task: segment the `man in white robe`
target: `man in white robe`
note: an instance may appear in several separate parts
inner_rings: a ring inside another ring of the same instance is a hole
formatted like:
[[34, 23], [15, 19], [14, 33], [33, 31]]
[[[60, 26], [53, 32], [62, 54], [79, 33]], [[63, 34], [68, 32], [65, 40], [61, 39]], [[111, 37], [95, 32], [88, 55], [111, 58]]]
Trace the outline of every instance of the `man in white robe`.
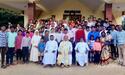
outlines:
[[51, 66], [53, 67], [56, 63], [56, 58], [57, 54], [58, 44], [54, 39], [54, 36], [52, 35], [50, 35], [50, 40], [46, 43], [46, 47], [45, 47], [43, 61], [44, 67]]
[[64, 40], [61, 42], [59, 47], [58, 52], [59, 53], [58, 56], [57, 61], [59, 62], [57, 62], [59, 66], [63, 67], [65, 67], [63, 66], [68, 67], [72, 65], [72, 45], [70, 41], [68, 40], [68, 36], [64, 36]]
[[88, 51], [90, 50], [87, 43], [84, 42], [83, 39], [80, 39], [80, 42], [77, 43], [75, 48], [76, 52], [76, 59], [77, 63], [81, 66], [85, 66], [88, 62]]

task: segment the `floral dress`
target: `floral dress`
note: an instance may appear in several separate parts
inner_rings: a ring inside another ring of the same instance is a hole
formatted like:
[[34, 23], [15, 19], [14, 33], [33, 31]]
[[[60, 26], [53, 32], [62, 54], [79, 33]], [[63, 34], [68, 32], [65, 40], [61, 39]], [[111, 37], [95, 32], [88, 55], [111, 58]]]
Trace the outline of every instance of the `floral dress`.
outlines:
[[108, 44], [106, 44], [106, 40], [107, 42], [106, 37], [101, 37], [102, 46], [101, 59], [103, 61], [107, 61], [110, 57], [110, 46], [109, 48]]

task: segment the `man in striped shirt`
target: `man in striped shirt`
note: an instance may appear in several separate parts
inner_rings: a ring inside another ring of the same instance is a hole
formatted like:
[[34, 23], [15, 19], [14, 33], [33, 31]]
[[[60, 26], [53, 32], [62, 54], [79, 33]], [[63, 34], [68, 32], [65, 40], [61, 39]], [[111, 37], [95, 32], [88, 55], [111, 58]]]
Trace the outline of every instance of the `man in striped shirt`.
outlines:
[[7, 44], [7, 40], [6, 27], [4, 26], [1, 27], [0, 36], [0, 46], [1, 58], [1, 68], [6, 68], [4, 61], [5, 61], [5, 57]]

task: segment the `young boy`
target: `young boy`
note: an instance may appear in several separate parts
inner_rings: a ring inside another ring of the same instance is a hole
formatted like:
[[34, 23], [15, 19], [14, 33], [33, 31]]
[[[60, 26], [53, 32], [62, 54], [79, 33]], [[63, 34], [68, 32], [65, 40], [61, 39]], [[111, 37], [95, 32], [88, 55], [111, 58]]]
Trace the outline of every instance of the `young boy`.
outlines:
[[42, 64], [43, 55], [45, 47], [44, 37], [42, 37], [39, 44], [38, 45], [38, 49], [40, 54], [39, 55], [39, 63]]
[[29, 35], [29, 32], [26, 32], [26, 36], [24, 37], [23, 37], [21, 46], [22, 50], [23, 63], [28, 63], [29, 61], [29, 50], [30, 46], [31, 42], [30, 44], [31, 40], [31, 39]]
[[88, 58], [90, 63], [92, 63], [94, 60], [94, 54], [93, 47], [95, 40], [94, 41], [94, 36], [92, 36], [94, 35], [90, 36], [90, 39], [88, 43], [90, 50], [88, 54]]
[[23, 36], [22, 35], [22, 31], [20, 30], [19, 29], [18, 34], [16, 38], [15, 45], [16, 55], [17, 65], [20, 61], [21, 63], [22, 54], [21, 45]]

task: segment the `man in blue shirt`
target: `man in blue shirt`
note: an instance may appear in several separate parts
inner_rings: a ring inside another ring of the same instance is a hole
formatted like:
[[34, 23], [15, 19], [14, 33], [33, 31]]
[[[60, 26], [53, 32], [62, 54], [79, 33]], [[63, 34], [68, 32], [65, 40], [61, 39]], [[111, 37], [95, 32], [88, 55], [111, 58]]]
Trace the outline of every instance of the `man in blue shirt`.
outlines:
[[111, 32], [110, 30], [112, 38], [110, 48], [111, 46], [111, 55], [112, 59], [114, 59], [115, 60], [118, 56], [118, 52], [116, 48], [116, 36], [117, 30], [115, 30], [115, 26], [114, 25], [110, 26], [112, 27]]
[[7, 44], [7, 38], [6, 31], [6, 27], [4, 26], [1, 27], [0, 36], [0, 46], [1, 58], [1, 68], [6, 68], [4, 61], [5, 61], [5, 57]]
[[13, 65], [13, 59], [15, 47], [15, 41], [17, 34], [15, 31], [14, 27], [15, 28], [16, 27], [11, 26], [10, 29], [11, 31], [7, 33], [8, 46], [8, 50], [6, 54], [6, 62], [7, 66], [12, 65]]
[[125, 66], [125, 32], [122, 28], [122, 26], [120, 26], [119, 25], [118, 30], [116, 34], [116, 42], [118, 46], [119, 58], [119, 64]]
[[99, 36], [100, 38], [100, 33], [97, 31], [95, 26], [93, 26], [92, 25], [91, 30], [88, 35], [88, 41], [89, 41], [91, 36], [94, 36], [94, 40], [96, 40]]

